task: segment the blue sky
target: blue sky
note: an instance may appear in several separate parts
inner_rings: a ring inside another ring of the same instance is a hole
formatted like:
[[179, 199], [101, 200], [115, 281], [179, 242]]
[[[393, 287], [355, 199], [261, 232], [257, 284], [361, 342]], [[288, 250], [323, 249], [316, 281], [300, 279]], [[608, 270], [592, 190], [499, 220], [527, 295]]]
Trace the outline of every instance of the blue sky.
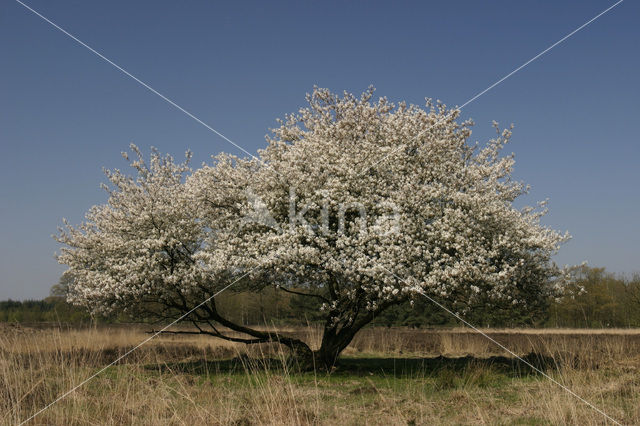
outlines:
[[[264, 136], [278, 117], [298, 109], [313, 85], [359, 93], [372, 83], [380, 95], [423, 105], [425, 96], [458, 106], [612, 4], [605, 1], [562, 2], [464, 1], [434, 2], [354, 2], [60, 1], [28, 0], [27, 4], [134, 74], [249, 151], [264, 147]], [[63, 270], [52, 256], [59, 247], [51, 237], [64, 217], [77, 224], [91, 205], [104, 202], [102, 167], [126, 167], [120, 154], [132, 141], [145, 150], [152, 146], [179, 156], [187, 149], [194, 150], [196, 165], [219, 151], [241, 152], [12, 0], [0, 1], [0, 299], [44, 298]], [[476, 120], [472, 139], [482, 141], [492, 136], [491, 120], [515, 125], [513, 140], [506, 153], [516, 152], [516, 177], [532, 185], [529, 203], [549, 197], [550, 212], [543, 223], [574, 235], [557, 256], [559, 264], [587, 262], [620, 273], [640, 272], [640, 188], [638, 121], [639, 72], [640, 6], [628, 0], [463, 109], [463, 116]]]

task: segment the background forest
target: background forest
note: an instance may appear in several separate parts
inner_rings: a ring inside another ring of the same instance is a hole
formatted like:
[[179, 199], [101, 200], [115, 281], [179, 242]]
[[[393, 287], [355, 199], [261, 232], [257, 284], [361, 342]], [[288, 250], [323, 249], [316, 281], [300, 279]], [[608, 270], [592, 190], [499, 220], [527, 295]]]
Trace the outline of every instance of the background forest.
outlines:
[[[604, 268], [594, 268], [584, 267], [578, 276], [576, 288], [583, 288], [560, 300], [549, 300], [546, 309], [533, 312], [515, 310], [511, 308], [498, 309], [475, 306], [465, 318], [474, 325], [490, 327], [520, 327], [524, 326], [580, 328], [617, 328], [640, 327], [640, 276], [622, 277], [606, 272]], [[304, 325], [319, 322], [321, 317], [315, 300], [289, 293], [270, 287], [257, 294], [245, 292], [228, 292], [219, 296], [225, 314], [234, 321], [248, 325]], [[0, 321], [26, 323], [45, 322], [79, 324], [89, 324], [92, 320], [91, 315], [83, 309], [67, 303], [64, 296], [67, 283], [62, 281], [52, 287], [50, 296], [42, 300], [0, 301]], [[453, 317], [434, 305], [428, 299], [417, 299], [412, 305], [408, 302], [388, 309], [375, 319], [372, 325], [382, 326], [443, 327], [459, 325]], [[99, 323], [127, 323], [133, 320], [122, 315], [117, 317], [98, 317], [92, 319]]]

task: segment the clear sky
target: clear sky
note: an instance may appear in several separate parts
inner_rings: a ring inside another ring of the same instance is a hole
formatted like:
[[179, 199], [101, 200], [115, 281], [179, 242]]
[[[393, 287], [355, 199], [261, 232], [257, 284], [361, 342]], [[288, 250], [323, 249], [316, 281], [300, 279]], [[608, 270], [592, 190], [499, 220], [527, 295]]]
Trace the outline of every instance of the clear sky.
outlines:
[[[423, 105], [425, 96], [441, 100], [448, 105], [459, 105], [611, 5], [613, 1], [516, 1], [356, 2], [65, 1], [24, 0], [26, 3], [251, 152], [265, 146], [264, 136], [278, 117], [298, 109], [314, 85], [359, 93], [372, 83], [381, 95]], [[127, 167], [120, 154], [132, 141], [146, 151], [151, 145], [180, 157], [187, 148], [194, 151], [197, 165], [219, 151], [241, 152], [12, 0], [1, 0], [0, 9], [0, 299], [42, 298], [64, 269], [53, 259], [59, 245], [51, 238], [64, 217], [77, 224], [91, 205], [106, 201], [101, 168]], [[543, 223], [574, 235], [557, 256], [559, 264], [586, 262], [619, 273], [640, 272], [640, 149], [638, 133], [640, 5], [628, 0], [463, 109], [463, 116], [475, 119], [473, 138], [482, 142], [492, 135], [491, 121], [515, 125], [513, 141], [506, 152], [516, 152], [516, 177], [532, 185], [528, 202], [549, 198], [550, 213]]]

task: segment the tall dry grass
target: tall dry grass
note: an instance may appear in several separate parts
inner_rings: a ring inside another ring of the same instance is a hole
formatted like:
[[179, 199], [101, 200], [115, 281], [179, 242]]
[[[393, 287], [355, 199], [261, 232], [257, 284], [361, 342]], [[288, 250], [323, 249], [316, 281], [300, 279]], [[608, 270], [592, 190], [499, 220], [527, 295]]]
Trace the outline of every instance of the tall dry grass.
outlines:
[[[276, 424], [457, 424], [513, 423], [534, 424], [607, 424], [605, 418], [546, 379], [496, 363], [481, 361], [506, 355], [481, 336], [468, 330], [375, 329], [364, 329], [345, 352], [345, 362], [331, 375], [290, 371], [285, 352], [275, 345], [247, 347], [202, 336], [160, 335], [35, 418], [31, 424], [134, 424], [157, 425], [174, 424], [225, 425]], [[76, 330], [5, 327], [0, 331], [0, 424], [18, 424], [149, 336], [139, 327], [117, 327]], [[640, 424], [640, 356], [640, 333], [619, 331], [586, 333], [581, 331], [486, 330], [491, 336], [522, 356], [532, 353], [552, 359], [547, 373], [624, 424]], [[318, 345], [320, 330], [309, 327], [287, 330]]]

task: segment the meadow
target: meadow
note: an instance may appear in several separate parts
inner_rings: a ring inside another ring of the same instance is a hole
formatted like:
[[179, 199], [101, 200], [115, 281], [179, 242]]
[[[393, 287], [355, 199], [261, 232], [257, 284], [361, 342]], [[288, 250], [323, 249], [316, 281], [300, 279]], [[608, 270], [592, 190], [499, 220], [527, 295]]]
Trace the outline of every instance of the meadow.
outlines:
[[[299, 372], [286, 359], [286, 353], [276, 345], [243, 346], [204, 336], [184, 335], [162, 335], [155, 338], [31, 420], [28, 424], [79, 425], [99, 424], [172, 425], [241, 425], [268, 424], [341, 425], [520, 424], [610, 424], [602, 415], [472, 330], [461, 328], [435, 330], [373, 327], [362, 330], [344, 353], [341, 362], [331, 373]], [[0, 324], [0, 424], [18, 424], [149, 336], [149, 328], [125, 324], [88, 328], [12, 326]], [[640, 331], [618, 329], [596, 330], [550, 329], [486, 329], [485, 332], [623, 424], [640, 424]], [[284, 330], [317, 343], [321, 332], [312, 326]]]

